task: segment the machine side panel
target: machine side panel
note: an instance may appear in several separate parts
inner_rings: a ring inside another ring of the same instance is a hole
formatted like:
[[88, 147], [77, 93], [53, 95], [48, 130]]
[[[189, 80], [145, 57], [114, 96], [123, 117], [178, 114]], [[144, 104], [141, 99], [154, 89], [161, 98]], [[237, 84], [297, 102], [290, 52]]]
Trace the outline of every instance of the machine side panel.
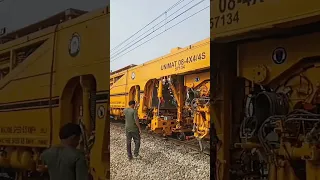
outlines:
[[[293, 23], [294, 21], [301, 20], [308, 18], [312, 18], [316, 21], [319, 20], [320, 8], [320, 2], [316, 0], [303, 1], [297, 0], [254, 0], [248, 1], [226, 0], [213, 0], [211, 3], [211, 38], [218, 39], [224, 37], [232, 36], [257, 30], [266, 29], [271, 28], [278, 25], [286, 23]], [[309, 21], [301, 22], [303, 24], [311, 22]]]

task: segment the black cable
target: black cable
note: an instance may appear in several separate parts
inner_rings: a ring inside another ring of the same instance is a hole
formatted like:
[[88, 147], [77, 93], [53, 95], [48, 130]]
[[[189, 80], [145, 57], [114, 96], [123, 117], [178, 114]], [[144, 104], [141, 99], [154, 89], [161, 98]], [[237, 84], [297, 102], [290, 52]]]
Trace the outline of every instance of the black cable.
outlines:
[[[173, 8], [185, 0], [180, 0], [172, 6], [163, 13], [153, 20], [138, 31], [122, 42], [112, 49], [109, 51], [111, 52], [115, 49], [117, 48], [130, 39], [135, 35], [142, 31], [142, 30], [158, 19], [163, 15], [165, 14]], [[1, 3], [1, 0], [0, 1]]]
[[179, 22], [170, 27], [164, 31], [160, 33], [148, 40], [138, 46], [134, 48], [122, 55], [117, 57], [116, 59], [109, 61], [112, 62], [121, 57], [132, 51], [137, 48], [148, 42], [153, 39], [162, 34], [168, 30], [169, 30], [174, 27], [188, 19], [204, 10], [210, 7], [211, 6], [208, 6], [204, 8], [191, 15]]
[[168, 18], [175, 14], [177, 12], [184, 8], [186, 6], [193, 2], [195, 0], [191, 0], [191, 1], [180, 8], [167, 17], [166, 18], [166, 19], [163, 20], [158, 23], [152, 27], [150, 28], [146, 31], [140, 35], [136, 38], [131, 41], [111, 55], [112, 57], [115, 53], [116, 54], [120, 51], [125, 48], [133, 42], [138, 39], [151, 30], [153, 30], [152, 33], [149, 34], [151, 34], [167, 24], [168, 23], [170, 22], [166, 22], [164, 25], [159, 28], [155, 30], [153, 29], [157, 26], [163, 22], [167, 20], [167, 18]]
[[203, 0], [199, 2], [193, 6], [181, 13], [169, 21], [167, 22], [166, 23], [155, 30], [154, 30], [150, 33], [145, 36], [139, 40], [137, 41], [133, 44], [123, 50], [119, 52], [115, 55], [111, 55], [111, 60], [113, 57], [117, 57], [120, 54], [128, 49], [137, 43], [149, 36], [153, 33], [158, 30], [164, 26], [177, 18], [191, 9], [203, 2], [205, 1]]
[[164, 14], [171, 10], [172, 9], [179, 4], [185, 0], [181, 0], [179, 1], [167, 10], [162, 14]]
[[[181, 21], [177, 23], [160, 33], [153, 37], [147, 41], [141, 44], [135, 48], [129, 51], [122, 55], [118, 56], [118, 55], [131, 47], [147, 37], [151, 34], [153, 33], [150, 33], [138, 41], [134, 44], [130, 46], [124, 50], [120, 52], [116, 55], [111, 57], [111, 59], [116, 58], [116, 59], [110, 61], [112, 62], [120, 57], [121, 57], [126, 54], [130, 52], [138, 47], [139, 47], [147, 42], [148, 42], [158, 36], [162, 34], [168, 30], [174, 27], [184, 21], [197, 14], [206, 9], [210, 7], [211, 6], [208, 6], [198, 11], [190, 16], [189, 16]], [[205, 0], [202, 0], [202, 1], [190, 8], [182, 13], [178, 15], [174, 18], [169, 21], [168, 23], [172, 21], [186, 12], [200, 3], [204, 1]], [[158, 28], [159, 29], [165, 25], [167, 24], [164, 24], [164, 25]]]

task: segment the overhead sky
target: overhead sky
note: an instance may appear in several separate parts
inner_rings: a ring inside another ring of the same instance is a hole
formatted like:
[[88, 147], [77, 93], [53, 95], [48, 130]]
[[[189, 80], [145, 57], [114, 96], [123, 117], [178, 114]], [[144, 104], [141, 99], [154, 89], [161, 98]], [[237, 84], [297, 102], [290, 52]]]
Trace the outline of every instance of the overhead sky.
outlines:
[[89, 11], [99, 8], [105, 7], [110, 0], [51, 0], [3, 0], [0, 4], [0, 29], [6, 27], [8, 32], [10, 32], [28, 25], [35, 23], [65, 10], [71, 8]]
[[[210, 36], [209, 20], [210, 16], [209, 8], [208, 8], [162, 34], [125, 55], [123, 54], [152, 37], [196, 12], [210, 5], [210, 0], [204, 0], [203, 2], [180, 16], [138, 43], [128, 49], [122, 46], [111, 51], [111, 70], [116, 70], [130, 64], [140, 64], [169, 53], [172, 48], [179, 47], [184, 47], [206, 38]], [[5, 26], [8, 32], [15, 30], [44, 19], [69, 8], [73, 8], [77, 9], [90, 11], [105, 6], [110, 0], [48, 0], [5, 0], [0, 3], [0, 29]], [[179, 0], [112, 0], [110, 8], [111, 14], [111, 49], [125, 40], [164, 12]], [[166, 13], [168, 18], [164, 15], [145, 29], [146, 30], [152, 27], [158, 23], [160, 23], [154, 30], [189, 8], [202, 0], [180, 0], [182, 3]], [[136, 38], [142, 34], [140, 33], [122, 45], [125, 45]], [[183, 8], [182, 7], [191, 1], [191, 3]], [[175, 13], [179, 8], [183, 9]]]
[[[203, 2], [169, 23], [167, 25], [145, 38], [128, 49], [124, 46], [134, 40], [137, 41], [150, 33], [151, 31], [143, 35], [144, 31], [123, 44], [124, 45], [111, 51], [111, 70], [116, 70], [131, 64], [141, 64], [161, 56], [168, 54], [172, 48], [179, 47], [184, 47], [210, 37], [210, 27], [209, 23], [210, 15], [210, 7], [183, 22], [130, 52], [125, 55], [124, 54], [154, 36], [196, 12], [210, 5], [210, 0], [204, 0]], [[177, 0], [111, 0], [111, 43], [111, 49], [114, 48], [163, 13], [173, 5], [179, 1]], [[203, 0], [183, 0], [181, 4], [169, 11], [167, 13], [167, 22], [176, 16]], [[148, 30], [158, 23], [166, 19], [166, 15], [163, 15], [155, 22], [149, 26], [144, 30]], [[166, 20], [153, 29], [155, 30], [166, 22]], [[185, 5], [192, 1], [193, 2], [183, 8], [182, 8]], [[176, 13], [173, 13], [180, 8], [182, 9]]]

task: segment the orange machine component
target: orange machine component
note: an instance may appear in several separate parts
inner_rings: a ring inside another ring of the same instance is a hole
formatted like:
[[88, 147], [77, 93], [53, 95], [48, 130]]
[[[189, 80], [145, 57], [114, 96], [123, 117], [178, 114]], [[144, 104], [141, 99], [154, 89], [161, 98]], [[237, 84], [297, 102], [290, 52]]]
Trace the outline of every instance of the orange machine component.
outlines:
[[166, 136], [177, 135], [180, 139], [184, 140], [186, 135], [193, 134], [200, 140], [209, 139], [210, 120], [209, 107], [210, 81], [210, 46], [209, 39], [207, 39], [184, 48], [174, 48], [169, 54], [138, 66], [132, 65], [112, 73], [110, 79], [111, 85], [110, 114], [115, 119], [122, 119], [123, 116], [122, 111], [127, 105], [130, 100], [136, 100], [139, 117], [142, 123], [148, 124], [151, 131]]

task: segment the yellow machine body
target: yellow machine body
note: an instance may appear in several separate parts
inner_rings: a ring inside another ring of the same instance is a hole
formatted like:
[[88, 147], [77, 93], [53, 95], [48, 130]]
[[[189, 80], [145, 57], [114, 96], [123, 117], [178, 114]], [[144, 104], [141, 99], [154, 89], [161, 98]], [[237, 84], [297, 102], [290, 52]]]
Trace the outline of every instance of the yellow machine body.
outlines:
[[[141, 122], [148, 124], [152, 131], [165, 136], [170, 136], [174, 133], [182, 134], [194, 131], [194, 135], [199, 138], [210, 138], [209, 134], [210, 124], [209, 105], [208, 101], [210, 90], [210, 41], [207, 39], [184, 48], [179, 48], [172, 49], [171, 53], [138, 66], [132, 65], [119, 70], [112, 73], [110, 79], [111, 84], [110, 97], [110, 112], [114, 119], [123, 119], [123, 109], [127, 107], [130, 100], [135, 100], [137, 103], [138, 114]], [[187, 91], [194, 93], [194, 97], [188, 99]]]
[[[223, 38], [223, 41], [233, 41], [236, 39], [242, 39], [244, 34], [248, 34], [248, 32], [266, 30], [274, 31], [275, 28], [285, 28], [315, 22], [319, 20], [320, 10], [320, 2], [315, 0], [303, 1], [293, 0], [278, 0], [274, 1], [260, 0], [250, 0], [248, 1], [244, 0], [240, 1], [236, 0], [211, 0], [211, 10], [210, 25], [212, 30], [211, 33], [211, 38], [214, 38], [216, 42], [219, 38]], [[249, 33], [251, 36], [256, 34]], [[296, 3], [293, 6], [292, 3]]]
[[307, 2], [295, 0], [267, 1], [260, 0], [239, 2], [231, 0], [213, 0], [211, 6], [211, 47], [215, 52], [212, 59], [211, 66], [214, 70], [219, 70], [219, 75], [212, 81], [215, 88], [212, 92], [212, 109], [214, 109], [211, 131], [214, 131], [213, 136], [216, 162], [214, 168], [216, 180], [243, 180], [247, 179], [290, 180], [314, 180], [319, 179], [320, 150], [319, 131], [320, 125], [319, 94], [320, 90], [319, 69], [320, 58], [319, 48], [320, 44], [318, 40], [320, 34], [318, 30], [319, 25], [320, 1], [312, 0]]
[[[80, 123], [83, 128], [82, 148], [89, 157], [90, 172], [95, 180], [107, 179], [109, 175], [109, 125], [107, 121], [109, 109], [109, 93], [110, 85], [106, 78], [109, 74], [110, 61], [109, 56], [109, 49], [110, 30], [109, 26], [110, 18], [109, 7], [88, 12], [70, 9], [40, 22], [0, 37], [0, 133], [0, 144], [1, 150], [0, 163], [1, 167], [16, 169], [19, 172], [27, 171], [34, 172], [41, 165], [39, 157], [43, 151], [53, 145], [60, 144], [59, 135], [59, 130], [61, 126], [69, 122]], [[25, 175], [19, 175], [21, 179]]]

